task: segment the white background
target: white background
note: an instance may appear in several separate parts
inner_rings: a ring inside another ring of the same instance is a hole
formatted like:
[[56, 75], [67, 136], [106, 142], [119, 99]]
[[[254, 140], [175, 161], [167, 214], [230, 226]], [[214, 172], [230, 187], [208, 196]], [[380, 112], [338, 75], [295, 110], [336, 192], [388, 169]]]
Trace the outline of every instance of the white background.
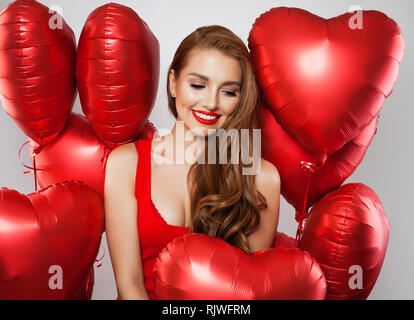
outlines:
[[[414, 112], [411, 100], [414, 62], [412, 54], [414, 34], [414, 2], [409, 0], [361, 0], [357, 1], [333, 0], [272, 1], [268, 0], [242, 1], [238, 0], [211, 0], [207, 1], [185, 0], [155, 0], [121, 1], [116, 2], [131, 7], [146, 22], [159, 40], [161, 52], [160, 79], [157, 99], [150, 119], [157, 128], [172, 129], [175, 119], [168, 112], [166, 94], [166, 78], [167, 70], [176, 49], [184, 37], [202, 25], [220, 24], [232, 30], [247, 43], [248, 34], [256, 18], [261, 14], [273, 7], [281, 6], [296, 7], [307, 10], [324, 18], [330, 18], [344, 13], [353, 5], [358, 5], [366, 10], [370, 9], [382, 11], [396, 21], [402, 29], [406, 44], [406, 50], [398, 80], [391, 96], [386, 101], [379, 120], [377, 133], [363, 161], [356, 171], [346, 182], [361, 182], [372, 188], [379, 195], [390, 222], [391, 228], [389, 245], [381, 273], [369, 299], [414, 299], [414, 243], [411, 238], [414, 225], [413, 198], [413, 180], [414, 152], [412, 126]], [[0, 186], [14, 189], [27, 194], [35, 191], [33, 174], [23, 174], [26, 168], [21, 165], [18, 156], [18, 150], [27, 138], [1, 108], [0, 113]], [[78, 41], [83, 26], [90, 12], [108, 2], [95, 0], [41, 0], [40, 2], [48, 7], [55, 5], [62, 7], [65, 20], [73, 30]], [[102, 266], [95, 269], [95, 283], [93, 299], [115, 299], [117, 295], [113, 272], [104, 234], [98, 258], [106, 251]], [[294, 217], [294, 209], [282, 198], [280, 216], [279, 231], [294, 236], [296, 228]], [[27, 164], [31, 164], [27, 148], [22, 151], [22, 161]], [[78, 96], [77, 97], [73, 112], [82, 113]], [[0, 10], [12, 1], [0, 0]]]

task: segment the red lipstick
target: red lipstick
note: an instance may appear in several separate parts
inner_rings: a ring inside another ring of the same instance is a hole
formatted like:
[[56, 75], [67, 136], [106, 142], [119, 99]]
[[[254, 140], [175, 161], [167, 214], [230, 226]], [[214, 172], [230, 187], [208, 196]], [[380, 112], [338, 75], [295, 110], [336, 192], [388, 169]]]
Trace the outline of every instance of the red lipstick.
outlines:
[[[203, 111], [199, 110], [191, 110], [194, 117], [198, 122], [204, 124], [209, 125], [213, 124], [217, 122], [220, 116], [219, 114], [212, 112]], [[211, 117], [216, 117], [211, 119], [200, 118], [202, 117], [196, 114], [202, 114]]]

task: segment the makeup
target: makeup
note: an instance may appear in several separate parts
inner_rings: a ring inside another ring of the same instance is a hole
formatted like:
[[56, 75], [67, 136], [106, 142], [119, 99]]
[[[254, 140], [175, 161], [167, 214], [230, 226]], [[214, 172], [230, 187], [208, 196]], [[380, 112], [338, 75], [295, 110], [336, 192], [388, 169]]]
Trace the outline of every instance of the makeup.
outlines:
[[216, 113], [203, 111], [199, 110], [195, 110], [191, 109], [193, 116], [198, 122], [207, 125], [211, 125], [217, 122], [220, 117], [220, 115]]

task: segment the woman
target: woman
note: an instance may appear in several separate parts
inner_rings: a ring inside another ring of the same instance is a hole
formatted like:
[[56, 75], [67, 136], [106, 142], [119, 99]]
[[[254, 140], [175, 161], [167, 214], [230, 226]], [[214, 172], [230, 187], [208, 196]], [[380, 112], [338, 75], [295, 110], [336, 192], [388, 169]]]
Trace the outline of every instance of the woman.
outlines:
[[[278, 222], [280, 193], [280, 179], [277, 169], [270, 163], [260, 158], [260, 171], [254, 175], [244, 174], [242, 161], [219, 163], [219, 154], [221, 149], [213, 129], [235, 130], [248, 129], [250, 146], [253, 141], [253, 129], [257, 127], [257, 111], [259, 100], [253, 69], [248, 50], [241, 39], [229, 30], [220, 26], [209, 26], [199, 28], [184, 39], [177, 50], [168, 72], [167, 89], [169, 108], [177, 121], [171, 133], [156, 140], [129, 143], [118, 147], [111, 152], [107, 160], [105, 186], [105, 214], [106, 234], [118, 292], [119, 299], [154, 299], [154, 264], [160, 250], [176, 237], [189, 232], [205, 233], [213, 237], [219, 237], [248, 253], [272, 247]], [[184, 128], [184, 133], [209, 142], [201, 153], [199, 148], [192, 161], [180, 161], [195, 141], [183, 141], [179, 128]], [[205, 158], [213, 138], [217, 142], [216, 163], [200, 163], [201, 156]], [[241, 160], [242, 145], [236, 156]], [[163, 154], [162, 149], [175, 151]], [[231, 151], [230, 143], [226, 148]]]

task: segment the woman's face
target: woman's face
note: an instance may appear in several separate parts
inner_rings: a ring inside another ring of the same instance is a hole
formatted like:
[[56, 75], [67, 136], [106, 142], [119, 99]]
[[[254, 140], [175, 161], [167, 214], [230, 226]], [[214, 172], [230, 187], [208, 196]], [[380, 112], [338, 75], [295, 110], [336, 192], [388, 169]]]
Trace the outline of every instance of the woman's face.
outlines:
[[177, 79], [173, 69], [169, 72], [170, 92], [173, 97], [175, 96], [176, 109], [178, 115], [177, 120], [183, 121], [186, 128], [192, 130], [199, 127], [198, 131], [194, 131], [196, 135], [209, 135], [208, 129], [217, 129], [222, 128], [226, 120], [235, 110], [239, 101], [242, 77], [242, 71], [238, 62], [235, 58], [225, 55], [219, 51], [214, 49], [194, 49], [190, 54], [188, 63], [181, 71]]

